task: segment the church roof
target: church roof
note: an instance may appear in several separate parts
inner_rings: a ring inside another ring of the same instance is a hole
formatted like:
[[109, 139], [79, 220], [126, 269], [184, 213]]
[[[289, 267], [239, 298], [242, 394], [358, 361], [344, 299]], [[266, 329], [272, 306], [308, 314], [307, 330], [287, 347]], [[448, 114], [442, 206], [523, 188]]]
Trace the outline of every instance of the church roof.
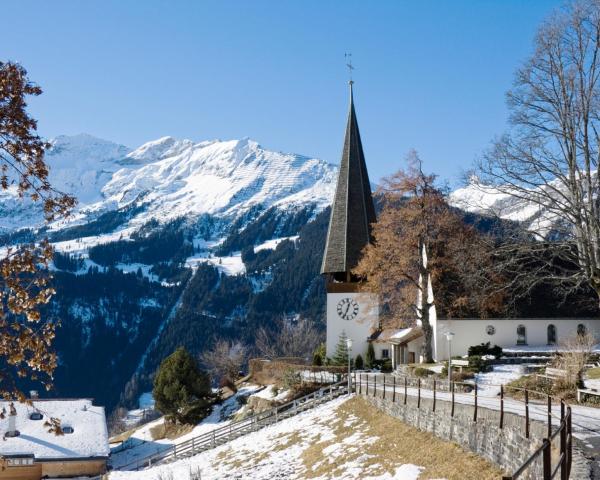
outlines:
[[376, 221], [375, 211], [353, 100], [352, 82], [350, 82], [350, 105], [344, 143], [335, 194], [333, 201], [325, 250], [321, 269], [321, 273], [327, 273], [350, 272], [359, 262], [362, 249], [371, 241], [371, 224]]

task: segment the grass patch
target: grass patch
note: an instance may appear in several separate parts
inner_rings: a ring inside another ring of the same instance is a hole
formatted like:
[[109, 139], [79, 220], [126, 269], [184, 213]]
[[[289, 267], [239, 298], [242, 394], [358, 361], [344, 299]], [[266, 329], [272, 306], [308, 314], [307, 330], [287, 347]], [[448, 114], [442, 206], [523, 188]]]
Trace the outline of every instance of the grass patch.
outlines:
[[[420, 477], [425, 479], [444, 478], [451, 480], [490, 480], [499, 478], [502, 474], [501, 470], [477, 455], [465, 451], [455, 443], [442, 441], [430, 433], [420, 431], [400, 421], [381, 412], [362, 398], [354, 397], [337, 408], [336, 420], [327, 422], [327, 426], [332, 429], [334, 437], [311, 443], [302, 454], [302, 459], [305, 469], [304, 478], [324, 477], [329, 478], [343, 475], [348, 464], [361, 464], [363, 476], [374, 476], [394, 473], [397, 468], [404, 464], [414, 464], [425, 468]], [[343, 441], [352, 437], [359, 431], [361, 438], [354, 442]], [[330, 455], [333, 450], [337, 455]]]
[[594, 368], [588, 369], [586, 372], [588, 380], [589, 379], [600, 379], [600, 367], [596, 367]]

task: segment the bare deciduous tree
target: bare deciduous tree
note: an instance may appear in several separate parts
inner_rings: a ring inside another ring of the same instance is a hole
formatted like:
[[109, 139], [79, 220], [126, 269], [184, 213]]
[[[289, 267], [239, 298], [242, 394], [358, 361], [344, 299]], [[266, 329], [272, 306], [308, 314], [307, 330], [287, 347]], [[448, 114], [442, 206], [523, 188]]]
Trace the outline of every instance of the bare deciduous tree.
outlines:
[[269, 330], [262, 327], [257, 331], [256, 340], [256, 347], [259, 353], [266, 358], [291, 357], [311, 358], [314, 351], [322, 340], [322, 333], [315, 327], [314, 322], [302, 318], [296, 321], [279, 321], [275, 329]]
[[579, 332], [565, 339], [560, 345], [560, 353], [556, 359], [557, 367], [564, 369], [567, 373], [567, 377], [569, 382], [579, 388], [584, 388], [583, 374], [585, 367], [589, 362], [595, 346], [599, 341], [589, 332]]
[[[46, 388], [50, 387], [57, 359], [50, 348], [54, 335], [54, 324], [40, 315], [40, 306], [48, 302], [54, 292], [49, 283], [47, 267], [52, 257], [52, 250], [47, 241], [36, 244], [22, 245], [9, 249], [0, 260], [0, 398], [25, 400], [25, 396], [17, 387], [16, 379], [21, 376], [40, 381]], [[48, 179], [48, 169], [44, 161], [44, 153], [48, 146], [36, 133], [37, 123], [27, 112], [26, 96], [41, 94], [41, 88], [29, 81], [25, 69], [18, 64], [0, 62], [0, 189], [13, 191], [25, 201], [39, 202], [48, 222], [66, 214], [73, 206], [76, 200], [53, 189]]]
[[[511, 128], [478, 163], [478, 173], [483, 191], [509, 196], [520, 208], [539, 211], [534, 225], [535, 235], [544, 242], [523, 242], [521, 238], [502, 247], [498, 254], [505, 260], [504, 270], [509, 272], [518, 290], [525, 293], [537, 283], [552, 281], [566, 294], [590, 286], [600, 299], [600, 198], [599, 194], [600, 92], [598, 83], [600, 72], [600, 2], [596, 0], [582, 0], [571, 3], [551, 16], [540, 29], [535, 40], [535, 53], [516, 73], [514, 87], [508, 94]], [[523, 274], [522, 262], [528, 262], [536, 274]], [[494, 213], [502, 215], [502, 202], [498, 201]]]
[[241, 342], [221, 339], [215, 339], [210, 348], [202, 353], [201, 358], [202, 363], [206, 365], [213, 377], [222, 380], [226, 379], [233, 382], [239, 377], [239, 374], [248, 359], [249, 348]]
[[487, 267], [492, 259], [486, 246], [474, 228], [466, 225], [458, 214], [449, 206], [441, 189], [436, 186], [436, 177], [423, 172], [422, 163], [415, 151], [408, 154], [408, 167], [385, 179], [380, 190], [384, 206], [377, 223], [373, 227], [374, 243], [366, 247], [361, 261], [354, 273], [365, 279], [364, 290], [379, 293], [383, 306], [382, 317], [385, 326], [395, 327], [412, 325], [417, 319], [421, 320], [424, 337], [424, 360], [432, 362], [432, 329], [430, 318], [434, 308], [445, 316], [463, 317], [469, 315], [487, 316], [502, 310], [502, 295], [492, 292], [491, 286], [497, 281]]

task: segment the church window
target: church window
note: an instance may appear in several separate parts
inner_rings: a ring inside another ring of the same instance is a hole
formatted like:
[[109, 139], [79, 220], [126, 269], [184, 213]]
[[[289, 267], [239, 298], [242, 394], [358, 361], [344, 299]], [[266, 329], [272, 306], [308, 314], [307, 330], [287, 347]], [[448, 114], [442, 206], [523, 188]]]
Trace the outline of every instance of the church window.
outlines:
[[486, 333], [491, 336], [495, 334], [496, 330], [494, 326], [492, 325], [488, 325], [486, 328]]
[[526, 328], [523, 324], [517, 326], [517, 345], [526, 345], [527, 343], [526, 332]]
[[586, 335], [587, 331], [587, 329], [585, 325], [583, 324], [578, 324], [577, 329], [577, 334], [581, 336]]
[[549, 324], [547, 328], [547, 342], [549, 345], [553, 345], [557, 343], [557, 333], [555, 325], [551, 324]]
[[389, 357], [389, 349], [382, 349], [382, 358], [384, 359], [388, 359]]

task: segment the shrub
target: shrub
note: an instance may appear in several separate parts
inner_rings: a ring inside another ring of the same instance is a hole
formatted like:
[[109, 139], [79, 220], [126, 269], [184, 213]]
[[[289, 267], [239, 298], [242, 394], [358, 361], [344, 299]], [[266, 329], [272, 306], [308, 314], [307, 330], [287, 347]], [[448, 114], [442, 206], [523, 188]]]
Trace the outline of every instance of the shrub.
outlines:
[[209, 376], [200, 370], [195, 359], [181, 346], [161, 363], [154, 381], [153, 396], [155, 400], [157, 410], [166, 415], [167, 420], [183, 423], [196, 423], [208, 414], [213, 398]]
[[418, 377], [427, 377], [434, 374], [434, 372], [433, 371], [423, 367], [415, 367], [413, 370], [413, 374]]
[[366, 368], [370, 369], [374, 367], [375, 361], [375, 353], [374, 348], [371, 342], [369, 342], [365, 359], [365, 364]]
[[302, 379], [300, 373], [288, 367], [283, 374], [282, 383], [284, 388], [287, 389], [297, 390], [302, 383]]
[[364, 368], [364, 364], [362, 356], [359, 353], [354, 360], [355, 367], [356, 369], [361, 370]]
[[485, 372], [490, 370], [491, 366], [489, 362], [481, 358], [481, 356], [476, 355], [468, 357], [469, 365], [468, 370], [476, 372]]
[[490, 341], [486, 343], [482, 343], [478, 345], [474, 345], [469, 347], [468, 352], [468, 357], [477, 356], [492, 355], [499, 358], [502, 354], [502, 348], [496, 345], [492, 347], [490, 345]]
[[315, 366], [322, 366], [323, 364], [323, 359], [321, 356], [320, 352], [316, 351], [315, 351], [313, 355], [313, 360], [312, 364]]

